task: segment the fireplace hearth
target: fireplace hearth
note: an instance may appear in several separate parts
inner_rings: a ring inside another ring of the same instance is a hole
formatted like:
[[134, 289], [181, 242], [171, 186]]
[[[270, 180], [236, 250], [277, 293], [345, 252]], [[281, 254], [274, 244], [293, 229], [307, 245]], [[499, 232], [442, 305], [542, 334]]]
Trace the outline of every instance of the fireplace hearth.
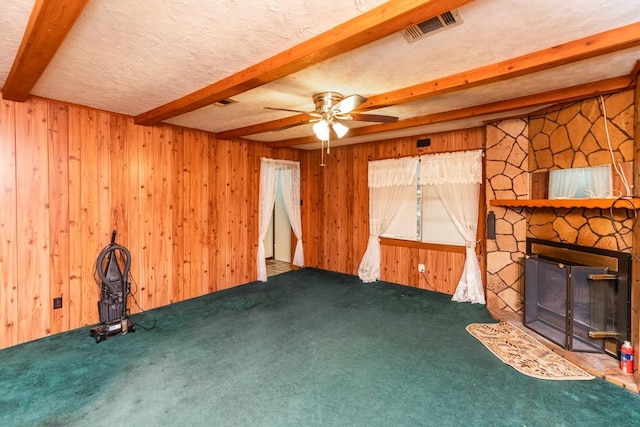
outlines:
[[527, 242], [527, 254], [525, 258], [525, 296], [524, 325], [566, 349], [576, 351], [605, 353], [617, 358], [621, 344], [630, 338], [630, 303], [631, 255], [627, 253], [529, 238]]

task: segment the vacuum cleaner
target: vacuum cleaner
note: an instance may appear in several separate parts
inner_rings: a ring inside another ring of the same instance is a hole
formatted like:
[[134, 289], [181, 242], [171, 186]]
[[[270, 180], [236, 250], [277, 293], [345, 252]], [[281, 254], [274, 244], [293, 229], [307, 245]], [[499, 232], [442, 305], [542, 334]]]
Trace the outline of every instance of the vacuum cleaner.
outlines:
[[101, 289], [98, 307], [100, 325], [90, 329], [90, 334], [98, 343], [112, 336], [125, 334], [129, 332], [135, 332], [135, 326], [128, 317], [127, 304], [127, 297], [130, 291], [130, 285], [128, 278], [131, 262], [131, 256], [127, 248], [115, 243], [116, 231], [114, 230], [112, 236], [111, 243], [100, 252], [96, 260], [94, 277]]

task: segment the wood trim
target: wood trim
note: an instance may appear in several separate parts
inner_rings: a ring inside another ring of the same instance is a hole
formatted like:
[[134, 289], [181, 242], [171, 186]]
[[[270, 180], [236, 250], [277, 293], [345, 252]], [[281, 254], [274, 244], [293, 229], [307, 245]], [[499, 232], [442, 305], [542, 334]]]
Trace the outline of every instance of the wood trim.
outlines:
[[[599, 81], [522, 97], [514, 98], [476, 106], [415, 117], [393, 123], [378, 124], [351, 129], [348, 135], [352, 137], [360, 136], [440, 123], [467, 118], [512, 111], [521, 108], [540, 106], [551, 103], [567, 102], [614, 92], [626, 89], [633, 85], [633, 75], [628, 75]], [[310, 143], [317, 142], [317, 137], [309, 136], [267, 143], [270, 148], [288, 147]]]
[[608, 209], [612, 208], [619, 209], [628, 209], [635, 210], [640, 209], [640, 198], [613, 198], [611, 199], [513, 199], [505, 200], [499, 199], [490, 201], [490, 206], [509, 207], [513, 207], [517, 208], [521, 207], [530, 208], [567, 208]]
[[64, 40], [89, 0], [36, 0], [24, 35], [16, 57], [2, 91], [3, 98], [10, 100], [24, 102]]
[[380, 237], [380, 244], [382, 245], [398, 247], [413, 248], [430, 250], [447, 252], [460, 253], [465, 254], [467, 249], [463, 246], [447, 245], [413, 241], [397, 239], [388, 238]]
[[228, 140], [244, 136], [284, 129], [308, 123], [310, 116], [306, 114], [299, 114], [297, 115], [262, 123], [217, 133], [215, 138], [220, 139]]
[[373, 9], [334, 28], [217, 82], [178, 99], [136, 116], [134, 120], [136, 124], [149, 125], [184, 114], [284, 77], [328, 59], [378, 40], [413, 25], [465, 4], [474, 0], [392, 0]]

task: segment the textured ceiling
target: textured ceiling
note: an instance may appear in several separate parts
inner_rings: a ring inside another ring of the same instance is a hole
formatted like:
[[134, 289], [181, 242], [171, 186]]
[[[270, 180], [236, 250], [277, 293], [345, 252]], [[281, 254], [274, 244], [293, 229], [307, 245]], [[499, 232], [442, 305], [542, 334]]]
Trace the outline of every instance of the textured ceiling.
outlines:
[[[58, 51], [31, 92], [35, 95], [135, 116], [191, 93], [282, 52], [385, 3], [381, 0], [266, 1], [236, 0], [90, 0]], [[410, 44], [399, 34], [394, 34], [275, 81], [232, 97], [237, 103], [225, 107], [209, 106], [166, 120], [178, 125], [219, 132], [286, 117], [292, 113], [262, 109], [266, 106], [309, 111], [313, 109], [312, 94], [323, 91], [372, 96], [478, 68], [640, 21], [640, 1], [618, 0], [475, 0], [457, 9], [464, 23]], [[376, 110], [371, 113], [395, 115], [403, 119], [528, 95], [629, 74], [640, 57], [640, 48], [634, 47], [619, 52], [504, 81], [476, 87], [405, 104]], [[19, 46], [35, 0], [13, 0], [0, 2], [0, 85], [4, 85]], [[441, 130], [474, 126], [501, 115], [492, 115], [392, 132], [344, 139], [333, 144], [354, 143], [396, 136], [419, 135]], [[252, 140], [274, 141], [311, 135], [310, 125], [304, 125], [285, 130], [246, 136]], [[517, 110], [501, 116], [520, 114], [528, 110]], [[305, 144], [299, 148], [315, 148], [318, 144]]]

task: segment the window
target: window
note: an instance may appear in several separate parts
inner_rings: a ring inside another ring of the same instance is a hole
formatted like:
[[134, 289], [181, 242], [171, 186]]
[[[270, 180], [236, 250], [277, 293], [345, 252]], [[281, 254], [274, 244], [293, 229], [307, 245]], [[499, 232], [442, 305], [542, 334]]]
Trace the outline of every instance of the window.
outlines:
[[[465, 266], [452, 300], [460, 302], [485, 303], [479, 263], [475, 252], [479, 205], [479, 193], [482, 181], [482, 150], [448, 153], [376, 161], [368, 163], [369, 213], [369, 240], [358, 270], [358, 275], [363, 282], [369, 283], [380, 279], [380, 236], [400, 237], [416, 236], [410, 240], [452, 244], [452, 239], [459, 238], [465, 249]], [[438, 203], [451, 216], [439, 214]], [[455, 232], [444, 229], [451, 225]], [[394, 228], [388, 227], [395, 218]], [[438, 196], [432, 196], [430, 186]], [[402, 214], [396, 219], [399, 210]]]
[[610, 164], [600, 165], [601, 166], [562, 169], [550, 171], [549, 178], [549, 199], [576, 198], [601, 198], [612, 197], [612, 173]]
[[418, 161], [416, 177], [411, 187], [415, 190], [406, 193], [407, 195], [403, 201], [399, 210], [382, 237], [431, 243], [461, 246], [465, 246], [465, 240], [457, 229], [446, 209], [432, 185], [421, 185], [420, 180], [422, 162]]

